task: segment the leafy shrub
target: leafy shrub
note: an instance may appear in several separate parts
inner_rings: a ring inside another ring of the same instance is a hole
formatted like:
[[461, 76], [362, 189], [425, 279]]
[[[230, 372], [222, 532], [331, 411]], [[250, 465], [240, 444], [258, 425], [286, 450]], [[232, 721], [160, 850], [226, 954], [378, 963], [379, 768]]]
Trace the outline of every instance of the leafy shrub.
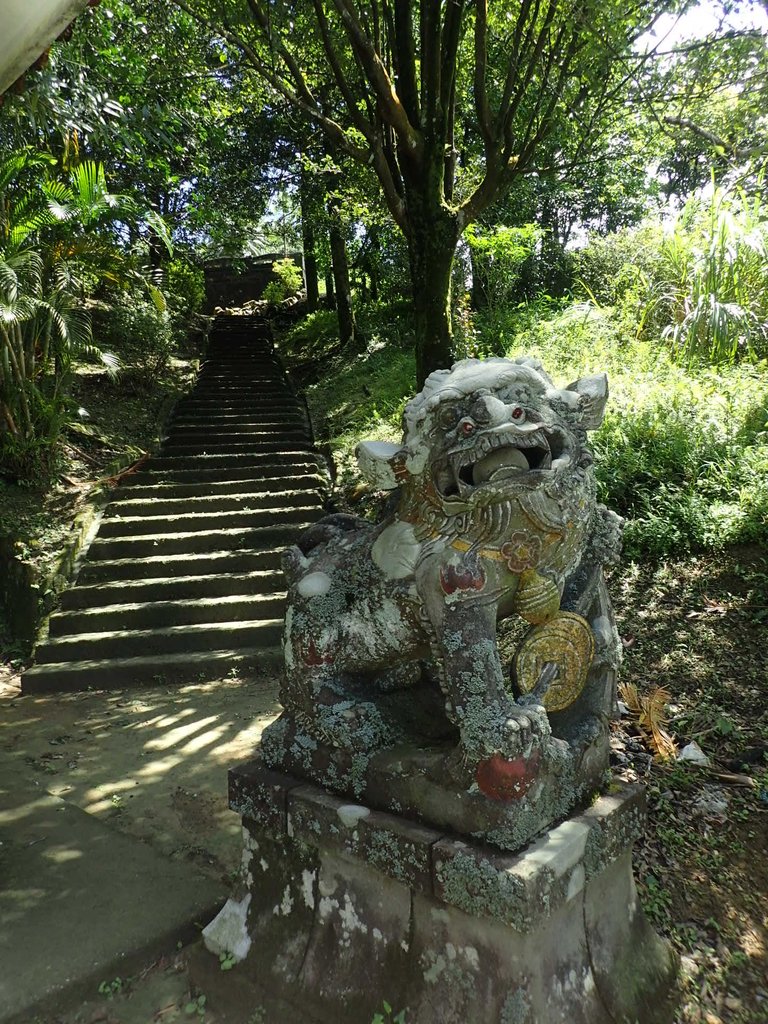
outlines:
[[99, 315], [95, 327], [100, 343], [116, 353], [124, 365], [133, 369], [139, 378], [152, 378], [165, 370], [175, 349], [175, 340], [170, 314], [166, 308], [157, 308], [163, 303], [149, 301], [138, 293], [119, 298], [119, 301], [106, 312]]
[[203, 269], [186, 260], [179, 258], [174, 258], [170, 263], [167, 269], [166, 280], [166, 290], [169, 307], [177, 317], [186, 319], [201, 309], [205, 298], [205, 281]]
[[477, 275], [479, 288], [488, 307], [494, 309], [513, 297], [525, 265], [532, 257], [536, 248], [542, 237], [542, 230], [536, 224], [528, 224], [518, 227], [496, 226], [492, 229], [485, 229], [475, 223], [466, 230], [465, 237], [472, 256], [473, 274]]
[[632, 319], [623, 313], [578, 304], [520, 332], [507, 355], [528, 354], [539, 357], [552, 376], [562, 384], [583, 374], [606, 370], [612, 395], [603, 425], [593, 436], [600, 499], [627, 518], [625, 549], [631, 557], [659, 557], [698, 548], [717, 548], [726, 543], [768, 540], [768, 380], [765, 363], [722, 368], [680, 366], [665, 347], [634, 338]]
[[302, 273], [300, 269], [291, 258], [286, 258], [273, 262], [272, 271], [276, 276], [277, 280], [270, 281], [262, 294], [262, 298], [272, 305], [277, 305], [286, 298], [294, 294], [301, 289], [303, 281]]

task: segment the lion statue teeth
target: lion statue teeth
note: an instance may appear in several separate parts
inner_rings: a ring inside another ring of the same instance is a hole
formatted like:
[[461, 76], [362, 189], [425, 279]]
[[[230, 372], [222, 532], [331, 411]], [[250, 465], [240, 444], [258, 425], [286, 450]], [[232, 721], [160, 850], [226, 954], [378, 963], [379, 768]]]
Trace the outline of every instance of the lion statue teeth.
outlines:
[[[396, 493], [395, 510], [377, 525], [352, 516], [330, 515], [309, 529], [283, 559], [289, 591], [284, 633], [285, 679], [281, 695], [285, 719], [299, 721], [306, 737], [358, 755], [401, 742], [409, 728], [388, 695], [425, 685], [440, 689], [447, 729], [458, 739], [451, 762], [465, 782], [497, 800], [513, 764], [526, 764], [526, 793], [537, 768], [579, 734], [579, 719], [605, 720], [613, 695], [583, 696], [594, 657], [615, 658], [615, 627], [587, 621], [602, 579], [602, 563], [618, 556], [621, 521], [598, 503], [587, 433], [601, 424], [608, 395], [606, 375], [587, 376], [559, 389], [536, 359], [468, 359], [433, 374], [404, 410], [402, 443], [362, 442], [356, 452], [361, 470], [374, 487]], [[513, 616], [530, 626], [513, 657], [512, 676], [503, 668], [497, 645], [497, 622]], [[280, 765], [279, 722], [265, 734], [265, 758]], [[552, 735], [552, 722], [559, 716], [572, 729], [565, 741]]]

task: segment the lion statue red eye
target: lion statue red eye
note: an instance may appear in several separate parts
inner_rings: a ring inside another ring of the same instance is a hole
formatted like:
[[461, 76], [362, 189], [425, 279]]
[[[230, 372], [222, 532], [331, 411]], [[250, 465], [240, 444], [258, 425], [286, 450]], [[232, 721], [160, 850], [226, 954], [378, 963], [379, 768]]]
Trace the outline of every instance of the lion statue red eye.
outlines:
[[524, 422], [525, 418], [525, 410], [519, 406], [514, 406], [511, 412], [511, 416], [515, 421], [520, 422]]
[[459, 429], [460, 433], [465, 436], [469, 436], [473, 434], [476, 429], [476, 425], [470, 420], [464, 420], [460, 425]]

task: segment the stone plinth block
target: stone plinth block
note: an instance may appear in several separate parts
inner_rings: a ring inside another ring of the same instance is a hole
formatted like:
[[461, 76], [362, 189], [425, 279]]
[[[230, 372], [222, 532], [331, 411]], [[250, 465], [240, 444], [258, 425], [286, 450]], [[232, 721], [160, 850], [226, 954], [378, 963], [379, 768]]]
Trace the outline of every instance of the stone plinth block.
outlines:
[[204, 932], [207, 947], [215, 953], [227, 950], [242, 962], [217, 986], [213, 970], [203, 970], [210, 1008], [216, 1009], [217, 989], [237, 992], [241, 1010], [261, 1014], [265, 1024], [281, 1024], [292, 1011], [301, 1022], [368, 1024], [385, 1001], [410, 1024], [664, 1024], [672, 1019], [670, 992], [677, 967], [671, 949], [651, 930], [638, 903], [631, 872], [631, 848], [645, 821], [643, 788], [620, 786], [598, 799], [585, 811], [548, 830], [521, 852], [513, 854], [332, 796], [300, 779], [266, 770], [256, 761], [230, 772], [231, 803], [243, 816], [245, 846], [242, 887]]

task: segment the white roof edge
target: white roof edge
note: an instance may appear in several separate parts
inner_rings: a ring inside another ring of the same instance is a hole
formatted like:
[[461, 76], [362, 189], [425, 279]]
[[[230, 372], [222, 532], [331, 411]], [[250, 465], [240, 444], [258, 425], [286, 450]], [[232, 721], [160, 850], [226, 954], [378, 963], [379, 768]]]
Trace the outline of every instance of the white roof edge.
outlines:
[[3, 0], [0, 6], [0, 95], [9, 88], [51, 45], [70, 23], [87, 5], [87, 0]]

